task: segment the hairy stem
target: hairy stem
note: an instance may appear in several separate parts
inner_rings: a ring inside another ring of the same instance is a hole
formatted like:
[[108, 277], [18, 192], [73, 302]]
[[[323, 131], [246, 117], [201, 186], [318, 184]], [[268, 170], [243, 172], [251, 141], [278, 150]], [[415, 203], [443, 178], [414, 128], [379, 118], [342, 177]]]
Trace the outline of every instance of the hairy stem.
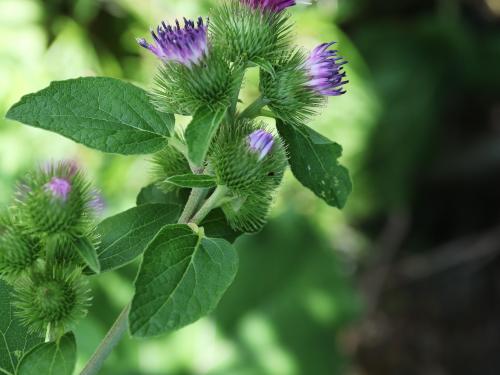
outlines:
[[200, 224], [203, 219], [207, 216], [209, 212], [215, 208], [219, 207], [224, 201], [227, 197], [228, 189], [226, 186], [219, 185], [212, 194], [205, 202], [201, 207], [198, 212], [194, 215], [190, 222], [197, 224]]
[[180, 217], [178, 221], [179, 224], [185, 224], [189, 222], [193, 214], [197, 210], [201, 203], [205, 198], [208, 190], [204, 188], [193, 188], [190, 195], [188, 200]]
[[128, 315], [130, 308], [130, 303], [122, 311], [90, 359], [81, 373], [81, 375], [93, 375], [98, 373], [107, 357], [119, 342], [126, 331], [128, 326]]

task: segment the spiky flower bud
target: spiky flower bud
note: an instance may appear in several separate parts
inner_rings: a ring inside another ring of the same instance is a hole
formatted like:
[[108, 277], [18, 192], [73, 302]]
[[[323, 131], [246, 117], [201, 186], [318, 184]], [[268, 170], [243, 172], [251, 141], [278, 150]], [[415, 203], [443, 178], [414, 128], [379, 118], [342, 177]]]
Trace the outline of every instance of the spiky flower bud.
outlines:
[[308, 57], [298, 50], [284, 54], [274, 62], [274, 76], [261, 69], [260, 89], [269, 106], [277, 116], [286, 122], [303, 122], [316, 113], [317, 108], [325, 103], [325, 96], [336, 96], [346, 93], [342, 86], [347, 83], [342, 66], [344, 62], [336, 55], [337, 51], [327, 50], [333, 43], [319, 45]]
[[288, 13], [279, 11], [291, 5], [279, 1], [225, 1], [215, 9], [212, 21], [213, 42], [223, 50], [228, 59], [234, 62], [245, 61], [251, 61], [256, 62], [262, 59], [269, 61], [287, 49], [290, 43], [290, 33], [291, 29]]
[[28, 235], [24, 229], [19, 225], [13, 222], [11, 217], [0, 217], [0, 277], [10, 282], [12, 281], [32, 268], [40, 254], [41, 250], [41, 245], [39, 240]]
[[254, 233], [259, 231], [265, 226], [270, 209], [273, 201], [274, 191], [264, 184], [263, 186], [256, 186], [246, 194], [224, 204], [221, 207], [231, 227], [235, 230], [247, 233]]
[[85, 316], [90, 302], [90, 291], [87, 282], [80, 269], [67, 270], [61, 267], [57, 267], [47, 271], [32, 272], [31, 277], [21, 277], [14, 286], [16, 312], [22, 322], [32, 331], [44, 332], [48, 325], [56, 332], [61, 334], [71, 328], [77, 321]]
[[22, 184], [18, 197], [18, 208], [23, 225], [32, 233], [40, 236], [58, 234], [63, 233], [70, 236], [78, 236], [87, 233], [92, 223], [91, 219], [97, 208], [99, 199], [75, 164], [70, 162], [62, 162], [55, 164], [51, 164], [28, 175]]
[[274, 181], [274, 185], [279, 185], [287, 163], [284, 147], [279, 137], [272, 134], [265, 129], [265, 125], [255, 123], [250, 120], [240, 120], [232, 126], [225, 124], [220, 128], [209, 156], [209, 167], [216, 176], [218, 184], [227, 186], [232, 193], [244, 194], [252, 190], [254, 186], [263, 184], [267, 181]]
[[223, 57], [219, 50], [210, 45], [207, 34], [208, 26], [200, 16], [196, 25], [193, 21], [184, 19], [184, 27], [177, 21], [174, 27], [163, 22], [152, 34], [155, 44], [148, 44], [145, 39], [138, 39], [138, 43], [152, 52], [164, 63], [156, 77], [156, 86], [152, 93], [153, 102], [160, 111], [185, 115], [192, 115], [200, 106], [205, 105], [215, 108], [228, 106], [233, 92], [237, 87], [237, 78], [241, 73], [237, 67], [232, 67]]
[[172, 176], [186, 174], [191, 172], [189, 164], [183, 154], [173, 147], [168, 145], [153, 156], [152, 162], [154, 163], [152, 170], [153, 177], [156, 182], [156, 184], [163, 192], [168, 192], [175, 189], [175, 185], [168, 183], [164, 183], [163, 181]]

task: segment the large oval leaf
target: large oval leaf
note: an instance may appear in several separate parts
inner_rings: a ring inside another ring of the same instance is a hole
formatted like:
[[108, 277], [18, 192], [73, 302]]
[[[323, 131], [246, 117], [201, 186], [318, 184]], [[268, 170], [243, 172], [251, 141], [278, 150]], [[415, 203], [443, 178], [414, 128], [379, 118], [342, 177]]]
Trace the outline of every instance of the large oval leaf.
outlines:
[[178, 329], [197, 320], [215, 308], [223, 294], [232, 282], [236, 274], [238, 263], [237, 253], [228, 242], [222, 239], [214, 239], [201, 236], [193, 231], [190, 226], [182, 224], [168, 225], [162, 229], [148, 247], [145, 253], [137, 279], [135, 283], [136, 291], [129, 316], [130, 332], [137, 337], [146, 337], [158, 335]]
[[16, 375], [72, 375], [76, 364], [76, 343], [74, 334], [70, 332], [56, 341], [52, 342], [43, 343], [35, 347], [24, 356], [19, 364]]
[[133, 208], [112, 217], [106, 219], [98, 225], [97, 232], [100, 236], [100, 244], [97, 251], [101, 268], [101, 272], [112, 270], [123, 266], [129, 263], [142, 254], [146, 248], [148, 244], [163, 227], [167, 224], [175, 223], [180, 215], [182, 206], [173, 204], [146, 204]]
[[116, 79], [101, 77], [87, 77], [53, 82], [50, 86], [38, 92], [25, 96], [8, 111], [7, 118], [32, 126], [55, 132], [89, 147], [105, 152], [123, 154], [146, 154], [155, 152], [165, 145], [165, 140], [173, 131], [175, 119], [173, 115], [156, 111], [144, 90], [131, 84]]
[[352, 189], [352, 186], [348, 170], [339, 164], [338, 160], [342, 154], [342, 150], [341, 146], [335, 143], [308, 127], [300, 124], [293, 125], [289, 124], [285, 124], [277, 119], [277, 128], [280, 134], [284, 139], [286, 144], [289, 157], [289, 162], [293, 173], [298, 180], [305, 186], [311, 190], [320, 198], [330, 205], [339, 208], [343, 208]]

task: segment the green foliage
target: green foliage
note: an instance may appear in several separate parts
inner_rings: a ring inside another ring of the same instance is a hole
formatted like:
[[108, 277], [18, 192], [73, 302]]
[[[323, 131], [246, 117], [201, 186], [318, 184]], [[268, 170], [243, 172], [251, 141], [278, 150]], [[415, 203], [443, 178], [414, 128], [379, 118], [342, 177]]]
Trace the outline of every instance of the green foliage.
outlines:
[[148, 244], [155, 236], [161, 228], [168, 224], [175, 223], [180, 215], [182, 206], [174, 204], [144, 204], [130, 209], [119, 214], [106, 219], [98, 225], [97, 232], [100, 236], [100, 243], [97, 251], [101, 267], [101, 272], [108, 271], [121, 267], [129, 263], [142, 254], [145, 250]]
[[96, 250], [96, 249], [90, 240], [86, 237], [79, 237], [74, 240], [74, 247], [77, 251], [82, 259], [85, 263], [93, 272], [98, 273], [100, 272], [100, 265]]
[[188, 155], [191, 162], [198, 166], [201, 166], [209, 149], [212, 139], [216, 133], [219, 126], [223, 120], [227, 109], [221, 109], [214, 111], [207, 106], [203, 106], [198, 108], [186, 130], [185, 136], [186, 138], [188, 149]]
[[67, 269], [61, 266], [55, 266], [51, 269], [33, 271], [30, 276], [24, 276], [18, 279], [14, 285], [16, 313], [19, 317], [22, 323], [28, 327], [30, 331], [46, 332], [48, 325], [58, 338], [65, 332], [73, 327], [75, 323], [86, 315], [91, 299], [88, 284], [80, 269]]
[[156, 86], [151, 97], [154, 104], [161, 112], [174, 113], [185, 115], [194, 115], [198, 108], [208, 106], [211, 110], [216, 111], [222, 108], [227, 108], [234, 93], [240, 73], [240, 68], [229, 64], [216, 49], [212, 49], [209, 56], [199, 64], [190, 67], [174, 62], [165, 63], [159, 70], [155, 80]]
[[188, 188], [211, 188], [217, 186], [216, 182], [215, 177], [207, 175], [187, 174], [182, 175], [178, 175], [167, 178], [163, 183], [171, 184], [179, 187]]
[[233, 280], [237, 270], [238, 263], [236, 253], [229, 243], [224, 240], [207, 238], [201, 233], [195, 233], [189, 225], [167, 225], [153, 240], [145, 253], [139, 274], [135, 283], [136, 291], [129, 316], [131, 333], [137, 337], [144, 337], [155, 336], [180, 328], [197, 320], [214, 309], [225, 291]]
[[311, 117], [317, 112], [317, 108], [325, 104], [325, 99], [307, 86], [310, 80], [304, 68], [306, 59], [303, 53], [299, 50], [285, 52], [273, 62], [273, 72], [269, 72], [269, 69], [261, 69], [260, 74], [260, 88], [264, 98], [276, 116], [286, 122], [301, 123]]
[[333, 207], [343, 208], [352, 189], [350, 177], [347, 169], [339, 164], [338, 159], [342, 155], [342, 150], [341, 146], [331, 141], [325, 137], [311, 129], [302, 125], [292, 125], [277, 121], [277, 127], [280, 134], [285, 140], [289, 157], [289, 161], [292, 171], [297, 179], [305, 186], [310, 189], [319, 197]]
[[40, 334], [31, 332], [22, 324], [14, 313], [14, 308], [12, 304], [13, 300], [13, 288], [0, 278], [0, 335], [2, 339], [0, 341], [0, 373], [14, 374], [18, 363], [22, 356], [33, 347], [42, 342], [44, 338]]
[[77, 355], [76, 350], [76, 342], [74, 334], [70, 332], [60, 338], [56, 341], [52, 342], [43, 343], [35, 347], [25, 355], [20, 363], [16, 374], [19, 375], [72, 375], [76, 364]]
[[272, 12], [262, 12], [258, 9], [254, 9], [238, 1], [224, 0], [212, 13], [212, 42], [226, 53], [227, 58], [234, 62], [242, 60], [247, 61], [258, 62], [272, 59], [288, 48], [290, 41], [291, 24], [287, 12], [276, 13]]
[[116, 79], [100, 77], [87, 77], [55, 82], [48, 87], [36, 93], [25, 96], [7, 112], [7, 118], [30, 125], [58, 133], [77, 142], [104, 152], [124, 154], [146, 154], [160, 150], [168, 136], [172, 133], [174, 125], [174, 119], [172, 115], [155, 111], [145, 91], [133, 85]]

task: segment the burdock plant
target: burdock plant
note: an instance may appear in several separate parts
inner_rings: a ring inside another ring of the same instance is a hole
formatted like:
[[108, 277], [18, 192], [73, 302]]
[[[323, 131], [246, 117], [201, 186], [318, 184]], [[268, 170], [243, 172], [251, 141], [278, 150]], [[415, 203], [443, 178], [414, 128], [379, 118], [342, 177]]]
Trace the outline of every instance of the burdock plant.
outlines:
[[[12, 301], [13, 315], [31, 336], [44, 330], [47, 341], [27, 352], [24, 346], [18, 367], [3, 372], [24, 374], [36, 365], [40, 374], [71, 374], [74, 368], [76, 344], [70, 330], [85, 313], [90, 301], [86, 278], [122, 267], [142, 256], [142, 260], [135, 282], [135, 293], [81, 373], [94, 375], [127, 329], [133, 337], [151, 337], [171, 332], [191, 323], [213, 310], [235, 277], [239, 260], [232, 244], [239, 235], [260, 231], [265, 224], [287, 167], [302, 184], [331, 206], [342, 209], [352, 188], [348, 171], [338, 163], [342, 148], [306, 125], [318, 113], [328, 97], [342, 95], [347, 82], [343, 59], [330, 43], [321, 44], [309, 53], [293, 44], [290, 8], [305, 1], [281, 0], [225, 0], [218, 3], [210, 18], [165, 22], [153, 29], [150, 37], [137, 39], [138, 44], [158, 60], [159, 67], [151, 90], [146, 91], [129, 83], [105, 77], [88, 77], [55, 82], [43, 90], [25, 96], [9, 110], [7, 117], [29, 125], [55, 132], [102, 152], [126, 155], [150, 154], [152, 180], [138, 195], [137, 206], [94, 225], [96, 208], [101, 202], [82, 174], [72, 163], [53, 164], [30, 173], [20, 184], [14, 202], [0, 219], [0, 275]], [[251, 103], [242, 103], [239, 95], [247, 69], [260, 70], [260, 95]], [[175, 125], [175, 114], [192, 117], [185, 129]], [[48, 365], [58, 363], [58, 372]]]

